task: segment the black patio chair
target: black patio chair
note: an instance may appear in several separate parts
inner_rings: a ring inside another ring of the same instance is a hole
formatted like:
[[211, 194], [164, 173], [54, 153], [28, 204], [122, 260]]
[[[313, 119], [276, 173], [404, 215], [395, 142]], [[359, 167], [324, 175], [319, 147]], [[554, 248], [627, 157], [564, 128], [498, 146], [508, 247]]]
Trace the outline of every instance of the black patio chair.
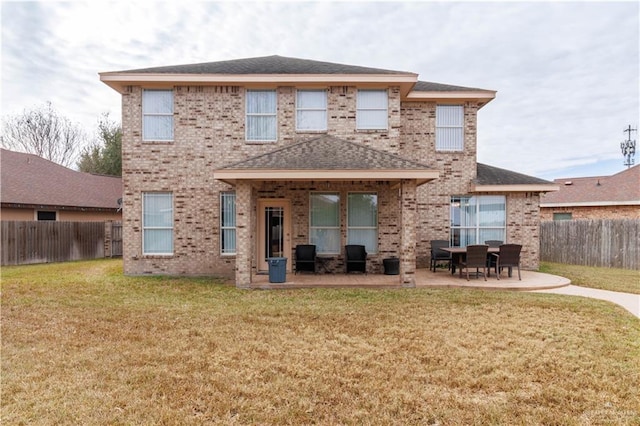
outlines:
[[488, 245], [468, 245], [465, 259], [459, 262], [460, 270], [460, 277], [462, 277], [462, 269], [465, 268], [466, 272], [467, 281], [469, 281], [469, 269], [476, 268], [476, 276], [480, 275], [480, 268], [483, 269], [484, 280], [487, 281], [487, 259]]
[[445, 262], [447, 265], [449, 270], [451, 269], [452, 261], [452, 254], [441, 249], [449, 246], [449, 241], [445, 240], [430, 240], [431, 248], [431, 252], [430, 269], [435, 273], [437, 264]]
[[366, 261], [367, 253], [364, 245], [345, 245], [345, 256], [346, 272], [358, 271], [366, 273]]
[[511, 277], [513, 267], [517, 267], [519, 280], [521, 280], [520, 265], [520, 256], [522, 245], [516, 244], [504, 244], [499, 246], [499, 253], [492, 255], [495, 259], [495, 272], [499, 281], [501, 270], [508, 267], [508, 276]]
[[315, 273], [316, 271], [316, 245], [297, 245], [295, 249], [295, 271], [296, 275], [299, 271], [309, 271]]

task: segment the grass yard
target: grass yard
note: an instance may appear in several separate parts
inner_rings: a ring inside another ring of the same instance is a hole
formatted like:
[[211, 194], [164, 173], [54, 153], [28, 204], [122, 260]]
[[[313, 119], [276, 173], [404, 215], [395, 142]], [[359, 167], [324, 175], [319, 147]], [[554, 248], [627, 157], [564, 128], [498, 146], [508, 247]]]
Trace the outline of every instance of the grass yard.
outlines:
[[557, 275], [569, 278], [573, 284], [586, 287], [637, 294], [640, 294], [640, 271], [624, 269], [599, 267], [592, 267], [546, 262], [541, 262], [540, 272]]
[[383, 290], [333, 289], [265, 291], [245, 291], [208, 279], [122, 276], [121, 261], [98, 261], [2, 268], [1, 424], [347, 424], [548, 424], [640, 424], [640, 321], [620, 307], [602, 301], [535, 293], [439, 289]]

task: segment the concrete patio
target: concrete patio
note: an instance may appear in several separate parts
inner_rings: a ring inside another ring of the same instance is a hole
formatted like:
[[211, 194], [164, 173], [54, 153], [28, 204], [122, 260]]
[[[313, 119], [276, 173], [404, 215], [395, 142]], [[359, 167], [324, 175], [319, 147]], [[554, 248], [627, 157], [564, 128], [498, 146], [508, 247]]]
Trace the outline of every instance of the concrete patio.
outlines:
[[[513, 271], [513, 276], [509, 278], [506, 271], [502, 272], [500, 281], [493, 272], [485, 282], [482, 276], [478, 278], [472, 277], [468, 282], [464, 274], [461, 279], [457, 272], [453, 276], [448, 270], [440, 269], [435, 273], [427, 269], [417, 269], [416, 274], [416, 288], [472, 288], [490, 290], [505, 290], [526, 291], [551, 289], [567, 286], [571, 284], [570, 280], [563, 277], [532, 271], [521, 270], [522, 280], [518, 280], [517, 271]], [[368, 274], [353, 273], [349, 274], [337, 274], [287, 273], [285, 283], [270, 283], [268, 274], [252, 275], [252, 288], [261, 289], [317, 288], [401, 288], [398, 275]]]

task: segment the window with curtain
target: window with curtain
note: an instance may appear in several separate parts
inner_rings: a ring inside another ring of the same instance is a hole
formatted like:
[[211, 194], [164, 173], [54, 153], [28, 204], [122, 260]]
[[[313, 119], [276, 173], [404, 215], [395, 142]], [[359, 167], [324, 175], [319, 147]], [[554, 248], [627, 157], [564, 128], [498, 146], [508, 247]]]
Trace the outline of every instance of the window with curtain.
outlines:
[[298, 90], [296, 102], [296, 129], [300, 131], [323, 131], [327, 130], [327, 92], [324, 90]]
[[143, 194], [143, 216], [142, 220], [143, 228], [143, 254], [168, 255], [173, 254], [173, 193], [148, 192]]
[[358, 130], [386, 130], [388, 127], [388, 94], [386, 90], [357, 90], [357, 101], [356, 124]]
[[462, 151], [464, 148], [464, 108], [460, 105], [437, 105], [436, 110], [436, 151]]
[[174, 137], [173, 114], [173, 90], [144, 90], [142, 102], [143, 120], [143, 140], [148, 141], [172, 141]]
[[312, 193], [310, 196], [310, 219], [309, 240], [310, 244], [316, 245], [317, 254], [336, 254], [340, 253], [340, 199], [339, 194], [329, 193]]
[[378, 211], [377, 194], [373, 193], [349, 193], [348, 197], [347, 216], [348, 214], [347, 244], [364, 245], [368, 253], [377, 253], [378, 245], [378, 220], [377, 215]]
[[220, 200], [220, 225], [221, 231], [220, 235], [221, 241], [220, 240], [221, 252], [223, 254], [236, 254], [236, 196], [234, 192], [222, 192]]
[[493, 196], [468, 196], [452, 197], [450, 210], [451, 218], [451, 245], [462, 247], [473, 244], [484, 244], [485, 241], [492, 240], [498, 240], [505, 241], [506, 223], [506, 200], [505, 196], [499, 195]]
[[246, 95], [246, 141], [276, 141], [277, 113], [277, 98], [275, 90], [247, 90]]

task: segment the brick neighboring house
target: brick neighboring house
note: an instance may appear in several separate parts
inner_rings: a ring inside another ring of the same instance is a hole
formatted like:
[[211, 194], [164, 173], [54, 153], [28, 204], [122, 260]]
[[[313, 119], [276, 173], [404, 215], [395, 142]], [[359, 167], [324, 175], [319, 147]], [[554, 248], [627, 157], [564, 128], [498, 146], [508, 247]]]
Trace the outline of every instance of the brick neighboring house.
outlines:
[[122, 196], [122, 179], [118, 177], [93, 175], [72, 170], [35, 155], [0, 149], [1, 177], [0, 183], [1, 221], [27, 221], [44, 220], [67, 221], [119, 221], [123, 218], [118, 201]]
[[539, 261], [539, 193], [558, 189], [552, 182], [476, 163], [476, 113], [495, 97], [495, 91], [418, 81], [418, 74], [276, 56], [102, 73], [100, 79], [123, 95], [124, 269], [126, 274], [235, 275], [237, 287], [251, 288], [253, 274], [269, 269], [265, 257], [287, 256], [287, 270], [291, 270], [295, 245], [315, 243], [330, 272], [344, 272], [344, 245], [365, 244], [368, 253], [367, 268], [371, 273], [381, 272], [383, 259], [394, 255], [400, 258], [400, 284], [413, 287], [416, 267], [428, 266], [431, 239], [446, 239], [459, 246], [494, 239], [523, 244], [523, 267], [536, 269]]
[[556, 179], [553, 181], [559, 185], [559, 191], [544, 195], [541, 199], [540, 211], [542, 221], [557, 220], [586, 219], [640, 219], [640, 164], [610, 176], [585, 177]]

